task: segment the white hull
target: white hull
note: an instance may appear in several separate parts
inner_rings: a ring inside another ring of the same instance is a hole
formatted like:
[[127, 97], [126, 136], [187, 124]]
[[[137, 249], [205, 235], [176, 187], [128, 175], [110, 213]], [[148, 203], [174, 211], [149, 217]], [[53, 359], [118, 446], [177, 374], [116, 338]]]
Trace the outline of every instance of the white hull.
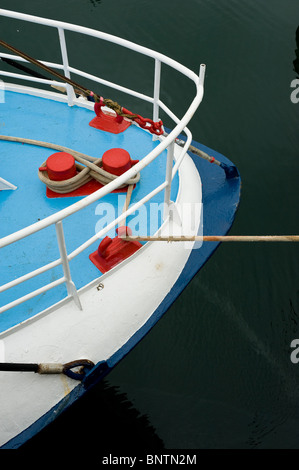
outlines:
[[[79, 296], [82, 307], [81, 311], [70, 298], [18, 326], [4, 333], [0, 337], [4, 344], [6, 362], [37, 363], [65, 363], [82, 358], [88, 359], [95, 363], [106, 361], [124, 345], [147, 321], [169, 292], [183, 270], [191, 251], [193, 243], [153, 243], [147, 244], [131, 257], [94, 282], [79, 291]], [[24, 372], [2, 372], [0, 394], [0, 444], [2, 445], [23, 431], [46, 413], [69, 393], [79, 383], [62, 374], [58, 375], [42, 375]], [[180, 168], [180, 186], [176, 207], [192, 201], [201, 206], [201, 183], [199, 175], [190, 157], [186, 156]], [[190, 234], [189, 223], [185, 233], [183, 227], [174, 224], [172, 234]], [[199, 232], [201, 214], [197, 213], [194, 234]], [[167, 225], [163, 225], [162, 233], [169, 233]], [[98, 290], [99, 281], [104, 287]]]

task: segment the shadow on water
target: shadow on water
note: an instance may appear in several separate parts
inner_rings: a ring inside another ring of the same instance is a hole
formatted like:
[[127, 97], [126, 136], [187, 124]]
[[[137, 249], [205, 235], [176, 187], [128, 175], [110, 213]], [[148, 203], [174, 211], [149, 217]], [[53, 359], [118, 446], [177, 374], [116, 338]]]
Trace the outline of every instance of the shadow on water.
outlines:
[[84, 396], [38, 434], [20, 448], [22, 450], [33, 450], [56, 445], [75, 450], [74, 445], [78, 448], [93, 448], [100, 452], [124, 450], [147, 451], [161, 451], [164, 447], [162, 440], [158, 437], [154, 429], [149, 422], [146, 416], [142, 416], [133, 406], [124, 393], [120, 393], [116, 387], [111, 387], [105, 380], [97, 384]]

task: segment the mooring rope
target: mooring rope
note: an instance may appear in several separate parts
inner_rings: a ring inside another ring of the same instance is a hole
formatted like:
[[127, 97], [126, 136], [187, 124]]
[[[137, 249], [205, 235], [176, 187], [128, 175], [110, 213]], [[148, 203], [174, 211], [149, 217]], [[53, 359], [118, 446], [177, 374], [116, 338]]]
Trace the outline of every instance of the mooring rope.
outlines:
[[221, 236], [213, 235], [207, 236], [168, 236], [164, 237], [154, 236], [122, 236], [123, 239], [129, 241], [151, 241], [174, 242], [188, 242], [192, 241], [215, 242], [299, 242], [299, 235], [260, 235], [255, 236], [247, 235], [225, 235]]
[[[2, 40], [0, 40], [0, 45], [13, 52], [34, 65], [38, 67], [51, 74], [57, 78], [64, 81], [74, 87], [84, 95], [87, 96], [93, 96], [96, 102], [100, 101], [101, 97], [89, 90], [85, 87], [79, 84], [67, 77], [61, 74], [55, 70], [50, 68], [27, 54]], [[117, 112], [117, 109], [121, 111], [121, 107], [116, 103], [111, 100], [107, 99], [108, 100], [104, 100], [106, 105], [110, 107]]]
[[[211, 163], [215, 164], [223, 169], [225, 173], [227, 178], [230, 179], [235, 178], [240, 176], [238, 170], [235, 165], [231, 164], [233, 163], [228, 164], [221, 162], [214, 157], [209, 155], [205, 152], [190, 144], [187, 150], [194, 154]], [[175, 143], [181, 147], [185, 147], [184, 146], [186, 142], [182, 139], [176, 138]], [[162, 136], [166, 137], [169, 135], [167, 132], [164, 132]]]
[[[66, 180], [60, 181], [54, 181], [49, 178], [45, 171], [38, 170], [38, 175], [40, 179], [48, 188], [57, 193], [64, 194], [73, 191], [77, 189], [92, 179], [94, 179], [100, 183], [105, 185], [117, 178], [118, 176], [105, 171], [101, 166], [102, 162], [102, 158], [95, 158], [60, 145], [50, 143], [26, 138], [0, 135], [0, 140], [22, 143], [44, 147], [63, 152], [66, 152], [72, 155], [78, 163], [75, 164], [78, 171], [77, 175]], [[140, 173], [137, 173], [135, 177], [128, 179], [126, 183], [120, 186], [121, 188], [138, 183], [140, 179]], [[46, 168], [46, 161], [40, 166]]]
[[0, 40], [0, 45], [13, 52], [29, 62], [33, 64], [75, 88], [75, 92], [80, 93], [100, 104], [108, 107], [114, 111], [118, 115], [129, 119], [136, 122], [141, 127], [149, 131], [154, 134], [160, 135], [164, 132], [162, 128], [163, 124], [161, 120], [157, 122], [153, 122], [153, 120], [145, 118], [137, 114], [131, 112], [114, 101], [110, 99], [104, 98], [98, 95], [92, 91], [47, 66], [27, 54], [2, 40]]
[[71, 378], [75, 380], [82, 380], [85, 376], [87, 372], [93, 368], [95, 364], [91, 361], [86, 359], [80, 359], [65, 364], [55, 363], [0, 363], [0, 371], [5, 372], [32, 372], [40, 374], [64, 374]]

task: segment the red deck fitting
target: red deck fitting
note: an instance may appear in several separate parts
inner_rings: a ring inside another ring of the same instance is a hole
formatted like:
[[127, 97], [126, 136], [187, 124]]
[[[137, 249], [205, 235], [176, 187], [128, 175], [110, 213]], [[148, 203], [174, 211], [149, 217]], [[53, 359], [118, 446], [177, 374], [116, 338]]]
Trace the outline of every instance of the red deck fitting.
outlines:
[[47, 171], [49, 179], [56, 181], [61, 181], [69, 179], [76, 175], [76, 166], [74, 157], [70, 154], [65, 152], [56, 152], [48, 157], [45, 167], [40, 167], [39, 170], [42, 171]]
[[108, 172], [115, 175], [119, 176], [124, 173], [128, 170], [134, 165], [140, 161], [138, 160], [131, 160], [129, 152], [123, 149], [119, 148], [112, 148], [107, 151], [103, 154], [102, 159], [103, 169]]
[[[138, 160], [131, 160], [130, 155], [126, 150], [119, 148], [112, 148], [104, 153], [102, 159], [103, 169], [108, 172], [118, 176], [122, 174], [140, 161]], [[49, 177], [52, 180], [56, 178], [50, 176], [49, 172], [53, 167], [56, 172], [54, 176], [60, 180], [69, 178], [75, 176], [76, 172], [75, 161], [72, 155], [63, 152], [59, 152], [50, 156], [47, 161], [47, 167], [41, 167], [40, 170], [47, 170]], [[79, 188], [68, 193], [57, 193], [47, 187], [46, 192], [46, 196], [49, 198], [78, 197], [88, 195], [103, 187], [103, 184], [93, 179]], [[127, 190], [127, 186], [125, 187], [114, 190], [113, 193], [125, 193]], [[57, 169], [62, 169], [64, 170], [58, 173]], [[48, 162], [48, 161], [50, 161], [50, 168]], [[60, 177], [64, 174], [64, 178]]]
[[103, 105], [100, 103], [95, 103], [94, 108], [96, 115], [96, 117], [91, 120], [89, 124], [91, 127], [112, 133], [117, 134], [122, 132], [126, 130], [131, 124], [131, 122], [126, 120], [122, 117], [116, 114], [108, 114], [104, 113], [101, 109]]
[[121, 235], [127, 234], [128, 235], [132, 234], [131, 228], [122, 226], [116, 229], [117, 236], [113, 239], [107, 236], [101, 241], [97, 250], [88, 256], [93, 264], [103, 273], [108, 271], [121, 262], [126, 259], [138, 250], [142, 245], [139, 241], [130, 241], [122, 240]]

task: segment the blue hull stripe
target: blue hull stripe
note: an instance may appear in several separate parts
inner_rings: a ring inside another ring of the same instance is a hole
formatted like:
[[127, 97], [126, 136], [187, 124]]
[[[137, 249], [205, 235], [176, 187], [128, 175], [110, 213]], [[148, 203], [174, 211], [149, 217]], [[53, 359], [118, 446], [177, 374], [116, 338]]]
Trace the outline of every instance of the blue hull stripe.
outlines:
[[[170, 307], [192, 279], [207, 261], [219, 245], [219, 242], [204, 242], [201, 248], [193, 250], [185, 267], [172, 289], [146, 323], [132, 336], [128, 342], [106, 361], [108, 367], [103, 370], [103, 363], [99, 363], [71, 393], [31, 426], [1, 448], [5, 449], [18, 448], [56, 418], [61, 412], [65, 410], [97, 383], [144, 337]], [[240, 177], [232, 179], [226, 179], [224, 171], [214, 164], [210, 164], [196, 155], [190, 154], [200, 174], [202, 180], [204, 228], [204, 235], [225, 235], [229, 230], [234, 220], [240, 199], [241, 183]], [[232, 164], [226, 157], [196, 142], [191, 142], [194, 146], [204, 151], [218, 160], [229, 165]]]

